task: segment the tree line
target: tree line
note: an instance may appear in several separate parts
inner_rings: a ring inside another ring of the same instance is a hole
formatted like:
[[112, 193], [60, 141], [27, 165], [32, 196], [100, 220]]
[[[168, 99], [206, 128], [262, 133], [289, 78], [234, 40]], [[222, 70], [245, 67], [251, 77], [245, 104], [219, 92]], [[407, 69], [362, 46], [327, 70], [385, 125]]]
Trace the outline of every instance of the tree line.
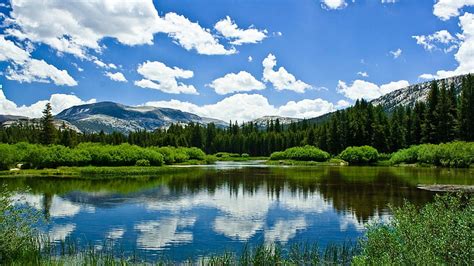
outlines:
[[382, 106], [376, 106], [364, 100], [358, 100], [352, 107], [334, 112], [325, 122], [311, 123], [307, 120], [283, 126], [278, 119], [268, 122], [267, 126], [263, 129], [253, 122], [243, 123], [231, 122], [227, 128], [220, 128], [212, 123], [206, 126], [192, 123], [186, 126], [172, 125], [166, 129], [158, 129], [152, 132], [146, 131], [138, 131], [127, 134], [116, 132], [110, 134], [100, 133], [78, 133], [64, 126], [56, 130], [52, 124], [51, 106], [47, 105], [40, 125], [19, 125], [0, 129], [0, 142], [7, 143], [23, 142], [49, 144], [58, 144], [69, 147], [74, 147], [83, 142], [92, 142], [113, 145], [127, 143], [144, 147], [153, 146], [197, 147], [209, 154], [218, 152], [247, 153], [253, 156], [267, 156], [274, 152], [297, 146], [312, 145], [332, 154], [338, 154], [347, 147], [369, 145], [384, 153], [390, 153], [414, 145], [426, 143], [438, 144], [455, 140], [474, 141], [474, 77], [469, 74], [462, 79], [461, 94], [457, 95], [454, 84], [438, 86], [436, 81], [432, 81], [426, 101], [419, 101], [412, 107], [399, 106], [390, 113], [385, 112]]

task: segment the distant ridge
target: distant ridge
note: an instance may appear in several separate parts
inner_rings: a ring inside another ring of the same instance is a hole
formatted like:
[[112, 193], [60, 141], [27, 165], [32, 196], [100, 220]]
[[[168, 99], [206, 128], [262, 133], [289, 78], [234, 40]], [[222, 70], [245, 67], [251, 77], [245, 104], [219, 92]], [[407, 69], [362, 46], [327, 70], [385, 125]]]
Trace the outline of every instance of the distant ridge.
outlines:
[[[369, 102], [374, 105], [378, 105], [382, 106], [385, 111], [391, 113], [397, 106], [404, 106], [415, 107], [416, 102], [420, 101], [425, 102], [429, 93], [430, 87], [432, 81], [428, 81], [420, 83], [414, 84], [394, 91]], [[435, 80], [440, 88], [444, 83], [448, 89], [453, 83], [457, 94], [460, 94], [461, 90], [462, 79], [468, 74], [462, 75], [441, 79]], [[334, 113], [335, 112], [331, 112], [314, 118], [308, 119], [308, 122], [317, 124], [322, 123], [329, 120]]]
[[288, 124], [299, 122], [303, 120], [304, 119], [286, 117], [276, 116], [265, 116], [258, 118], [251, 121], [253, 123], [259, 128], [266, 128], [268, 122], [269, 124], [272, 120], [275, 124], [275, 122], [278, 118], [280, 125], [290, 125]]
[[103, 131], [106, 133], [119, 132], [126, 133], [141, 130], [151, 131], [160, 128], [165, 128], [173, 124], [184, 124], [195, 123], [205, 125], [213, 123], [220, 127], [227, 127], [226, 123], [220, 120], [202, 117], [197, 115], [175, 109], [146, 106], [134, 107], [112, 102], [101, 102], [76, 106], [64, 110], [55, 116], [55, 118], [67, 121], [78, 128], [83, 132], [98, 132]]
[[[432, 81], [429, 81], [421, 83], [415, 84], [389, 93], [371, 101], [372, 104], [377, 105], [381, 105], [385, 111], [389, 112], [393, 111], [395, 107], [402, 106], [407, 106], [414, 107], [415, 103], [419, 101], [425, 102], [427, 98], [430, 88]], [[457, 94], [460, 94], [461, 90], [462, 79], [467, 75], [460, 75], [442, 79], [435, 80], [440, 88], [444, 83], [448, 89], [452, 84], [454, 84]]]

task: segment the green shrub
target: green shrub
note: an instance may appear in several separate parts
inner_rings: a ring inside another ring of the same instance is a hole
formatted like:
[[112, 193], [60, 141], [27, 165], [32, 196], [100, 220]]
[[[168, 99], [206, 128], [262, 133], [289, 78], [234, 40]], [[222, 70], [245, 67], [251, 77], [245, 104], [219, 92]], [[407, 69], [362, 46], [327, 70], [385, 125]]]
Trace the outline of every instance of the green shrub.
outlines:
[[206, 155], [201, 149], [194, 147], [190, 148], [182, 148], [189, 157], [189, 159], [194, 160], [204, 160]]
[[378, 159], [378, 151], [374, 148], [370, 146], [361, 146], [359, 147], [349, 147], [340, 153], [338, 157], [343, 160], [349, 163], [350, 164], [368, 164], [376, 162]]
[[34, 229], [33, 225], [39, 221], [40, 214], [31, 208], [22, 208], [14, 205], [14, 202], [11, 200], [13, 193], [8, 191], [6, 186], [2, 186], [0, 189], [0, 260], [1, 264], [9, 265], [10, 263], [26, 257], [31, 263], [33, 256], [39, 256], [38, 251], [39, 250], [38, 243], [38, 232]]
[[241, 156], [243, 158], [247, 158], [251, 156], [247, 153], [242, 153]]
[[307, 145], [303, 147], [297, 147], [289, 148], [282, 152], [275, 152], [271, 154], [270, 159], [273, 160], [282, 160], [286, 159], [288, 160], [309, 161], [315, 161], [319, 162], [326, 161], [330, 158], [330, 154], [313, 146]]
[[428, 204], [421, 209], [417, 209], [414, 205], [407, 203], [400, 208], [392, 208], [394, 218], [387, 224], [373, 224], [369, 227], [365, 238], [361, 243], [361, 254], [353, 259], [355, 265], [472, 265], [474, 257], [472, 246], [474, 235], [474, 198], [459, 196], [445, 195], [436, 197], [434, 203]]
[[418, 152], [419, 146], [412, 146], [412, 147], [405, 149], [400, 150], [392, 154], [392, 155], [390, 159], [390, 163], [395, 164], [406, 163], [410, 164], [415, 163], [418, 161]]
[[446, 167], [469, 167], [474, 161], [474, 142], [465, 142], [457, 141], [455, 142], [436, 145], [432, 144], [424, 144], [411, 147], [407, 149], [400, 150], [392, 155], [391, 162], [393, 164], [408, 163], [420, 163]]
[[286, 159], [286, 155], [285, 152], [281, 151], [277, 151], [279, 152], [273, 152], [270, 157], [270, 160], [282, 160]]
[[18, 161], [19, 158], [17, 158], [15, 149], [11, 145], [5, 144], [0, 144], [0, 170], [7, 170], [14, 166]]
[[135, 164], [135, 166], [150, 166], [150, 161], [149, 161], [145, 159], [139, 159], [141, 160], [137, 160]]

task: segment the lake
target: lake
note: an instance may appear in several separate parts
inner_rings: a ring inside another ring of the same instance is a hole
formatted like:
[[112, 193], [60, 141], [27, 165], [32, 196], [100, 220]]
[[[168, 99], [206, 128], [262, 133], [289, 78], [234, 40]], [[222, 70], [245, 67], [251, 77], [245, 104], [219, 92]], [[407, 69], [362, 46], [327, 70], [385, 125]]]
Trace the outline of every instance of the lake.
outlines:
[[374, 221], [387, 221], [390, 217], [388, 205], [399, 206], [406, 200], [419, 205], [432, 201], [434, 193], [416, 188], [420, 184], [452, 184], [473, 185], [473, 169], [445, 169], [401, 167], [269, 167], [255, 163], [220, 163], [210, 166], [174, 167], [159, 176], [147, 176], [132, 178], [94, 180], [41, 177], [0, 179], [0, 183], [7, 183], [10, 189], [31, 189], [26, 193], [17, 194], [16, 198], [39, 210], [49, 223], [39, 226], [54, 241], [73, 240], [82, 245], [101, 245], [105, 241], [128, 254], [136, 253], [146, 259], [166, 258], [178, 261], [231, 251], [239, 252], [246, 244], [277, 243], [285, 247], [295, 243], [317, 243], [321, 248], [331, 243], [354, 241], [363, 234], [367, 223]]

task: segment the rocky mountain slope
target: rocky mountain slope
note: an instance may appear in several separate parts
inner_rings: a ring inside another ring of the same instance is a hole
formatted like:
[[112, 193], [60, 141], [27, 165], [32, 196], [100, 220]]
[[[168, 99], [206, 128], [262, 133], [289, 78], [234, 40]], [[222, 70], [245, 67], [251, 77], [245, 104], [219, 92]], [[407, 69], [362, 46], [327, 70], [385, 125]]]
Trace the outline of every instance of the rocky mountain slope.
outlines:
[[286, 125], [302, 121], [302, 119], [296, 118], [285, 117], [277, 116], [264, 116], [259, 118], [258, 118], [251, 121], [253, 123], [259, 128], [266, 128], [268, 122], [269, 124], [272, 120], [275, 124], [275, 122], [278, 118], [280, 125]]
[[[40, 127], [42, 121], [38, 118], [29, 118], [20, 116], [0, 115], [0, 127], [5, 127], [5, 128], [13, 126], [31, 126]], [[67, 121], [58, 119], [53, 120], [54, 127], [61, 130], [63, 129], [67, 129], [72, 130], [77, 132], [81, 132], [81, 130], [72, 124]]]
[[[391, 112], [395, 107], [400, 106], [408, 106], [413, 107], [417, 101], [426, 101], [430, 88], [431, 81], [427, 82], [420, 83], [413, 85], [411, 85], [405, 88], [400, 89], [387, 94], [371, 101], [375, 105], [382, 105], [386, 111]], [[461, 89], [462, 78], [465, 76], [463, 75], [459, 76], [456, 76], [444, 79], [437, 80], [437, 82], [440, 87], [445, 84], [447, 88], [453, 83], [458, 94], [460, 93]]]
[[224, 122], [216, 119], [201, 117], [197, 115], [170, 108], [160, 108], [147, 106], [137, 107], [128, 106], [112, 102], [101, 102], [97, 103], [75, 106], [65, 110], [55, 116], [56, 119], [65, 120], [78, 128], [83, 132], [99, 132], [102, 130], [108, 134], [115, 131], [125, 133], [140, 130], [146, 130], [150, 131], [159, 128], [167, 127], [172, 124], [187, 124], [191, 123], [206, 124], [213, 123], [219, 126], [224, 127], [228, 125]]

